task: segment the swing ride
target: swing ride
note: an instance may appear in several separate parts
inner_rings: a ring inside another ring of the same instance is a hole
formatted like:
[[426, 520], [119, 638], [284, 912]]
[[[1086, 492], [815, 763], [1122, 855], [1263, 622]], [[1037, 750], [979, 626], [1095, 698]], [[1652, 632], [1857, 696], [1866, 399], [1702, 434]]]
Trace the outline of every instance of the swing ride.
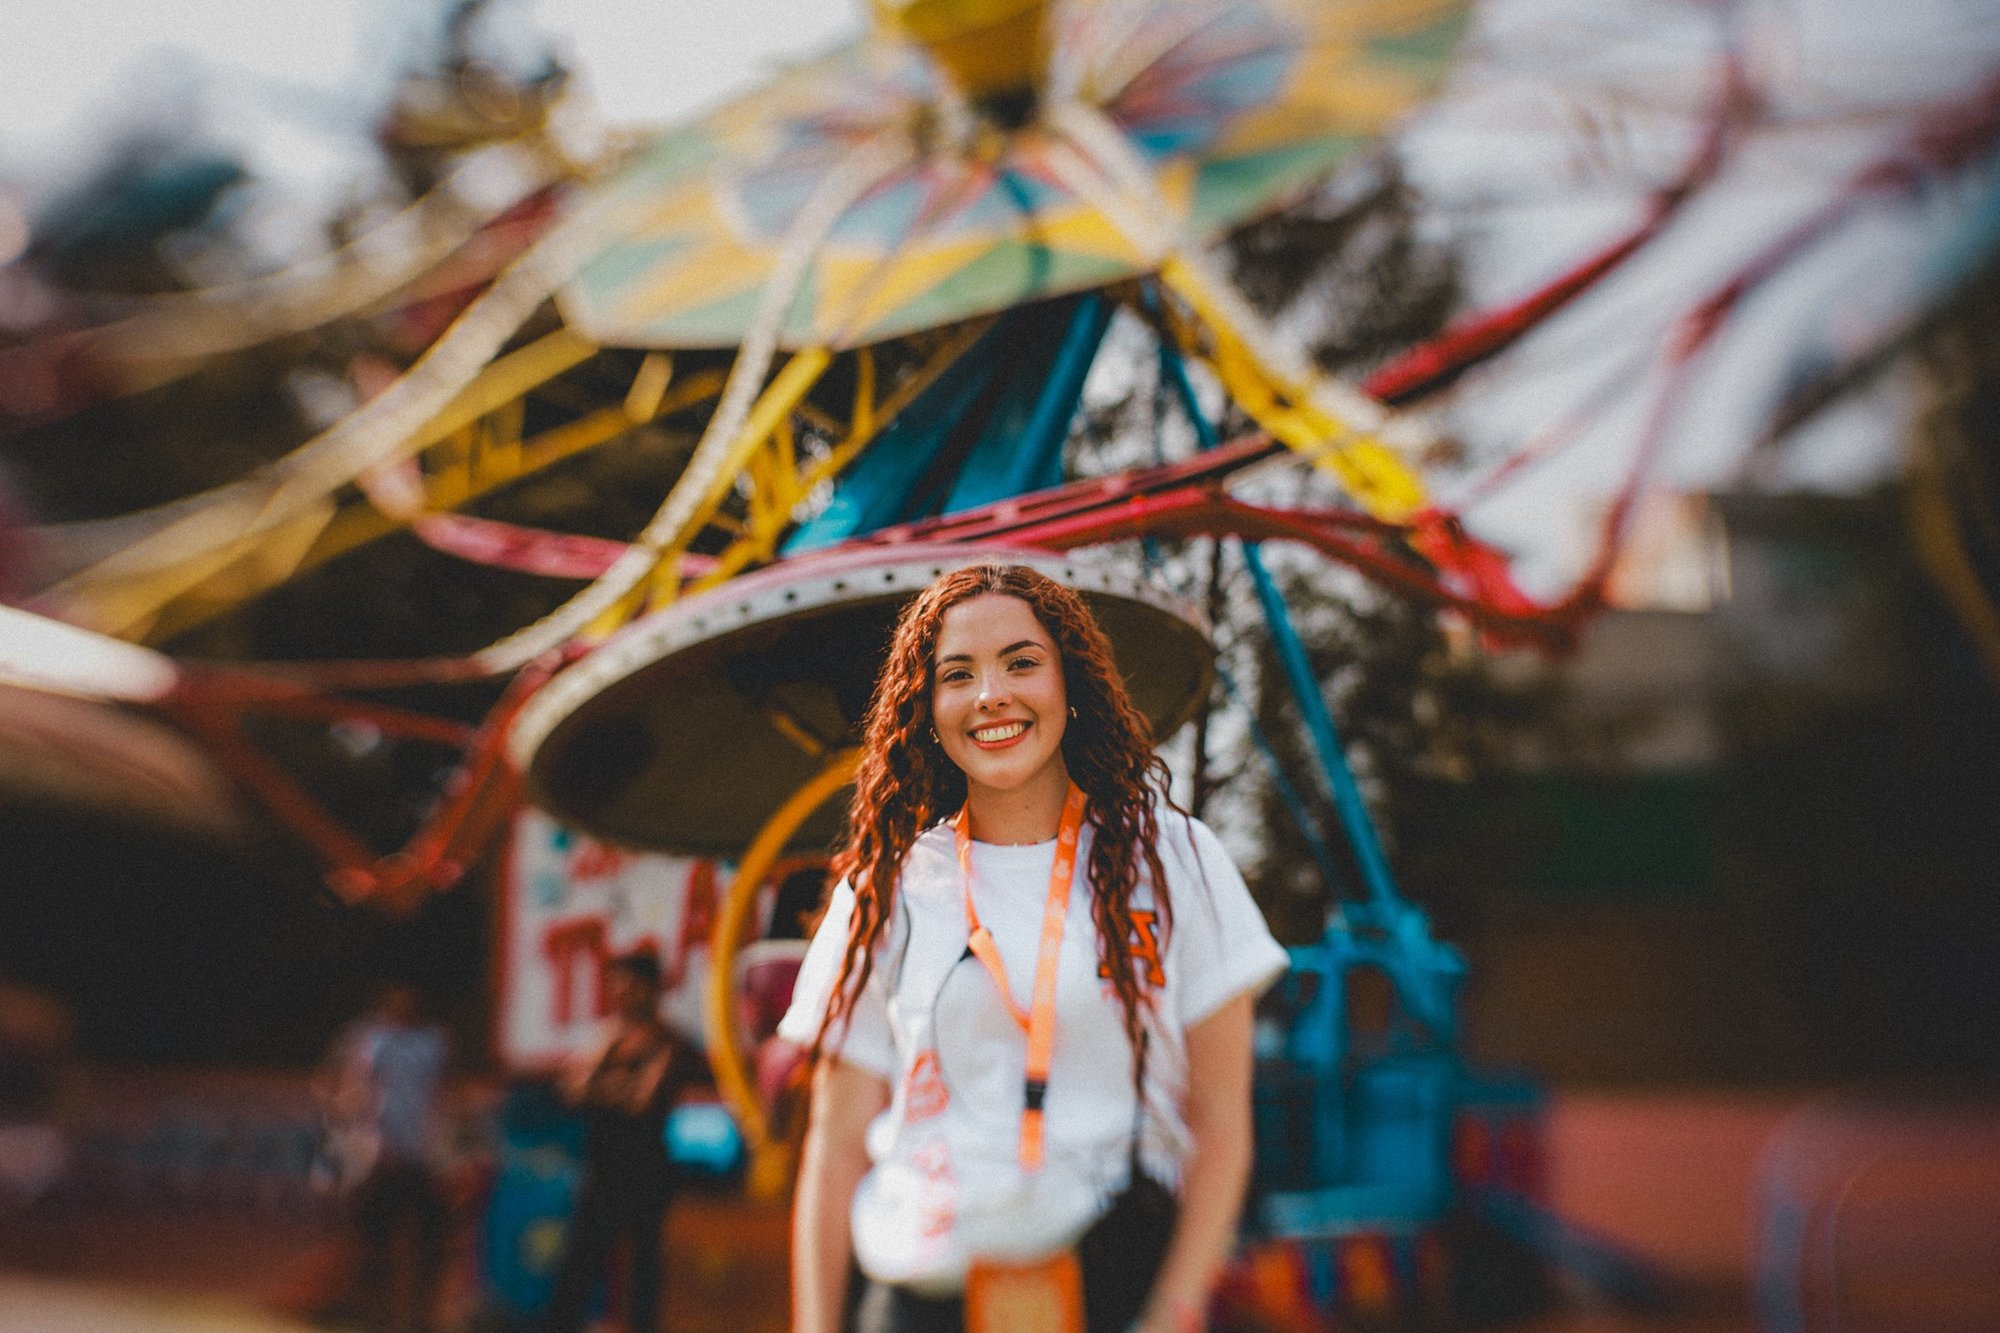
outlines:
[[[1039, 565], [1090, 594], [1163, 737], [1194, 713], [1214, 680], [1200, 618], [1154, 584], [1069, 553], [1134, 537], [1238, 541], [1363, 884], [1279, 990], [1287, 1034], [1260, 1074], [1260, 1194], [1251, 1230], [1284, 1239], [1381, 1233], [1418, 1245], [1473, 1175], [1525, 1197], [1535, 1186], [1517, 1144], [1533, 1094], [1478, 1083], [1455, 1056], [1455, 997], [1464, 966], [1399, 892], [1259, 542], [1299, 543], [1498, 641], [1561, 649], [1595, 613], [1684, 376], [1734, 307], [1817, 239], [1871, 203], [1966, 169], [2000, 137], [2000, 88], [1936, 110], [1900, 146], [1685, 313], [1662, 354], [1667, 382], [1581, 581], [1562, 597], [1535, 599], [1420, 479], [1424, 426], [1405, 412], [1511, 346], [1663, 234], [1719, 167], [1741, 113], [1741, 75], [1730, 65], [1709, 130], [1629, 230], [1521, 299], [1461, 321], [1351, 385], [1323, 374], [1250, 306], [1209, 256], [1219, 237], [1302, 196], [1435, 89], [1466, 19], [1461, 0], [877, 0], [873, 32], [611, 162], [577, 161], [531, 116], [517, 136], [470, 151], [410, 210], [322, 261], [234, 289], [163, 297], [121, 322], [64, 336], [135, 392], [246, 346], [366, 311], [423, 307], [440, 326], [404, 368], [357, 356], [348, 368], [353, 409], [254, 473], [150, 510], [75, 527], [63, 573], [7, 619], [0, 680], [156, 706], [192, 731], [328, 862], [328, 882], [348, 900], [400, 910], [457, 880], [525, 797], [573, 828], [628, 847], [737, 859], [717, 912], [706, 1023], [718, 1087], [750, 1151], [753, 1188], [782, 1185], [790, 1159], [750, 1076], [732, 986], [773, 861], [828, 842], [852, 761], [852, 732], [895, 610], [939, 570], [995, 555]], [[539, 617], [472, 651], [397, 659], [218, 665], [151, 651], [399, 530], [450, 556], [572, 586]], [[463, 754], [436, 808], [406, 846], [385, 857], [360, 841], [245, 735], [245, 713], [366, 725]], [[1086, 378], [1119, 312], [1148, 332], [1198, 453], [1114, 476], [1072, 478], [1063, 454]], [[652, 428], [687, 436], [642, 527], [619, 540], [500, 522], [465, 510]], [[1347, 1044], [1342, 979], [1366, 967], [1389, 977], [1401, 1015], [1384, 1048], [1359, 1055]], [[1338, 506], [1277, 508], [1234, 498], [1231, 479], [1284, 466], [1323, 470], [1346, 497]], [[381, 701], [385, 692], [484, 682], [501, 693], [476, 725]], [[1225, 441], [1192, 383], [1216, 385], [1256, 433]], [[1559, 425], [1486, 478], [1497, 487], [1566, 434]], [[1467, 1128], [1487, 1145], [1478, 1172], [1453, 1161]], [[89, 680], [62, 666], [78, 644], [102, 650]]]

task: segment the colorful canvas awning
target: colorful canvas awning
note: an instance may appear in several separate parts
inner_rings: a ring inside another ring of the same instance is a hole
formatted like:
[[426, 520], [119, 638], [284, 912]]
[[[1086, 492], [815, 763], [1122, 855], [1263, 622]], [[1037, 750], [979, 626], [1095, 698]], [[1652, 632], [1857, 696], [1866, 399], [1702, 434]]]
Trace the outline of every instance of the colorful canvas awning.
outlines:
[[961, 98], [921, 47], [876, 36], [791, 70], [698, 123], [660, 134], [628, 165], [593, 188], [585, 205], [614, 219], [605, 242], [561, 295], [566, 320], [603, 346], [733, 346], [742, 342], [790, 223], [827, 177], [863, 144], [905, 134], [916, 158], [844, 210], [794, 299], [779, 340], [786, 346], [857, 346], [1150, 271], [1157, 259], [1070, 188], [1052, 157], [1069, 148], [1037, 108], [1070, 97], [1099, 111], [1129, 139], [1175, 217], [1154, 220], [1199, 243], [1298, 196], [1432, 89], [1461, 30], [1462, 0], [1156, 0], [1058, 5], [1050, 16], [1053, 54], [1035, 98], [1003, 105]]

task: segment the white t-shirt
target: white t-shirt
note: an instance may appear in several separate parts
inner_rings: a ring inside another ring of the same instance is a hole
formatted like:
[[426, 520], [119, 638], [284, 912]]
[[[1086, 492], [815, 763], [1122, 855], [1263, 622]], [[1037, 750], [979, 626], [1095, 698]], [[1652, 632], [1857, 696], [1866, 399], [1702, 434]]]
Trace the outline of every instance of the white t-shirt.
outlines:
[[[1086, 820], [1073, 875], [1057, 982], [1057, 1029], [1045, 1105], [1045, 1166], [1027, 1173], [1017, 1160], [1027, 1054], [1025, 1034], [1000, 1001], [987, 970], [967, 953], [967, 929], [954, 831], [947, 822], [921, 834], [904, 861], [897, 903], [845, 1032], [832, 1033], [831, 1052], [891, 1083], [893, 1100], [866, 1133], [871, 1168], [856, 1192], [851, 1221], [857, 1260], [869, 1277], [942, 1293], [960, 1288], [970, 1256], [1029, 1258], [1071, 1244], [1128, 1181], [1132, 1135], [1141, 1126], [1140, 1160], [1150, 1175], [1175, 1187], [1190, 1143], [1183, 1108], [1187, 1071], [1185, 1032], [1233, 997], [1267, 986], [1288, 964], [1239, 874], [1207, 826], [1161, 806], [1159, 850], [1174, 915], [1170, 934], [1157, 924], [1144, 861], [1132, 904], [1141, 932], [1135, 966], [1160, 963], [1147, 1054], [1146, 1115], [1135, 1115], [1132, 1056], [1115, 993], [1101, 976], [1086, 875], [1093, 829]], [[975, 908], [994, 938], [1018, 1006], [1030, 1004], [1042, 914], [1056, 843], [1023, 846], [972, 844]], [[855, 898], [844, 882], [836, 887], [801, 970], [779, 1034], [802, 1045], [814, 1039], [838, 973]]]

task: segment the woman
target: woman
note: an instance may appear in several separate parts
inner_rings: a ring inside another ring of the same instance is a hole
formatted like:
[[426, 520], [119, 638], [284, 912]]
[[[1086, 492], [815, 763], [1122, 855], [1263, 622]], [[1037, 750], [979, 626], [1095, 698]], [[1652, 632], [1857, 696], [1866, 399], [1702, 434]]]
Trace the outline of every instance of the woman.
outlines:
[[813, 1049], [815, 1083], [794, 1214], [794, 1329], [956, 1330], [1020, 1274], [1057, 1292], [1074, 1281], [1063, 1255], [1081, 1254], [1083, 1311], [1091, 1331], [1173, 1333], [1202, 1327], [1211, 1286], [1232, 1242], [1250, 1162], [1251, 1003], [1286, 962], [1211, 831], [1163, 802], [1166, 771], [1126, 694], [1102, 632], [1077, 594], [1027, 568], [989, 565], [945, 574], [901, 618], [869, 711], [849, 840], [833, 864], [838, 877], [780, 1033]]

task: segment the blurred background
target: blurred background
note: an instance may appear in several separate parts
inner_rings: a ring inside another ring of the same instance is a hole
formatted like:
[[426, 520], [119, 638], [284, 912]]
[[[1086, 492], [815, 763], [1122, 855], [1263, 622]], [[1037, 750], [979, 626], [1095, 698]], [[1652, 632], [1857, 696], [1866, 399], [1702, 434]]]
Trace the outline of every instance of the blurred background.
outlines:
[[[432, 1319], [443, 1328], [530, 1327], [560, 1245], [577, 1144], [550, 1080], [606, 1010], [602, 962], [641, 945], [664, 965], [668, 1025], [733, 1065], [684, 1096], [668, 1132], [686, 1181], [667, 1227], [669, 1330], [784, 1326], [783, 1053], [761, 1045], [821, 888], [825, 830], [731, 889], [744, 854], [617, 832], [510, 735], [565, 726], [535, 690], [586, 671], [607, 623], [870, 534], [1014, 540], [1009, 497], [1110, 483], [1236, 502], [1195, 524], [1091, 528], [1095, 558], [1206, 619], [1218, 669], [1166, 744], [1178, 799], [1219, 830], [1296, 964], [1260, 1025], [1259, 1177], [1219, 1328], [2000, 1328], [2000, 608], [2000, 23], [1972, 0], [1533, 0], [1062, 4], [1023, 48], [1033, 89], [954, 61], [953, 32], [1002, 50], [1018, 5], [325, 0], [312, 6], [69, 0], [0, 17], [0, 599], [0, 942], [0, 1329], [389, 1327], [335, 1300], [355, 1259], [328, 1082], [385, 982], [409, 983], [451, 1053], [436, 1112], [451, 1241]], [[887, 254], [915, 254], [950, 212], [954, 264], [827, 334], [783, 285], [839, 163], [865, 160], [886, 123], [1004, 183], [1021, 218], [1077, 187], [1039, 129], [1104, 87], [1112, 117], [1184, 217], [1179, 234], [1119, 249], [1064, 213], [1022, 271], [976, 191], [907, 203], [886, 175], [857, 192]], [[736, 382], [758, 389], [829, 347], [829, 377], [779, 411], [785, 473], [741, 454], [654, 579], [504, 665], [491, 649], [607, 585], [701, 463]], [[1233, 450], [1252, 435], [1307, 453], [1371, 434], [1403, 461], [1373, 474]], [[1318, 378], [1395, 408], [1335, 432]], [[722, 793], [767, 815], [800, 781], [748, 779]], [[964, 479], [1032, 435], [1038, 459], [976, 487]], [[1026, 365], [1021, 385], [956, 378], [956, 360]], [[678, 207], [711, 177], [736, 192], [693, 222]]]

